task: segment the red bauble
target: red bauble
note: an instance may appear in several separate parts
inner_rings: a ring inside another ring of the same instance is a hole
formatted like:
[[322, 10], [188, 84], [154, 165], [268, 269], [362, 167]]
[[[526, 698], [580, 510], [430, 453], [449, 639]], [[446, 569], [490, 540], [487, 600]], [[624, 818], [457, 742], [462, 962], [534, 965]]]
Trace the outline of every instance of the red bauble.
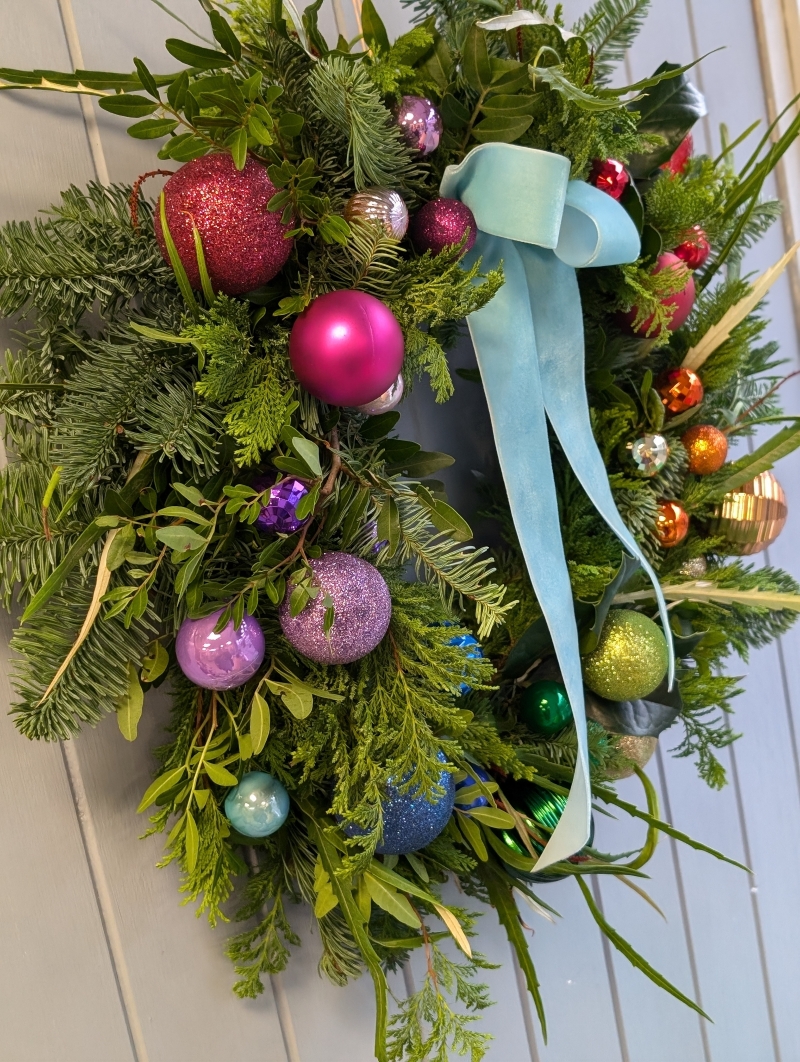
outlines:
[[[280, 212], [270, 212], [266, 206], [276, 192], [263, 165], [249, 157], [243, 170], [237, 170], [231, 154], [215, 153], [187, 162], [167, 181], [164, 190], [167, 225], [192, 287], [199, 289], [201, 285], [193, 234], [193, 224], [199, 232], [213, 290], [232, 295], [240, 294], [262, 287], [278, 273], [289, 257], [293, 241], [284, 237], [291, 225], [282, 225]], [[155, 225], [155, 233], [165, 260], [169, 259], [157, 210]]]
[[296, 319], [290, 336], [289, 353], [292, 366], [301, 385], [310, 393], [331, 405], [344, 406], [361, 406], [381, 396], [396, 380], [402, 366], [404, 351], [404, 338], [399, 323], [386, 305], [370, 294], [353, 290], [337, 290], [320, 296]]
[[705, 231], [698, 225], [694, 225], [686, 235], [686, 239], [674, 249], [673, 253], [684, 262], [690, 269], [695, 270], [701, 268], [705, 263], [711, 250]]
[[661, 168], [665, 170], [669, 170], [673, 175], [680, 174], [684, 172], [693, 153], [693, 137], [690, 131], [685, 137], [673, 154], [667, 163], [664, 163]]
[[417, 252], [429, 251], [434, 255], [438, 255], [446, 246], [457, 244], [469, 233], [464, 248], [465, 253], [473, 247], [477, 234], [477, 224], [473, 213], [467, 205], [456, 199], [440, 197], [425, 204], [412, 218], [409, 229], [409, 234]]
[[630, 180], [629, 176], [622, 163], [613, 159], [595, 159], [592, 165], [589, 182], [599, 189], [617, 200], [621, 197]]
[[[695, 284], [692, 276], [687, 271], [687, 281], [684, 287], [676, 293], [664, 297], [662, 304], [667, 308], [671, 308], [671, 315], [667, 322], [667, 326], [670, 331], [676, 331], [687, 319], [692, 309], [695, 298]], [[635, 306], [629, 311], [621, 315], [621, 319], [630, 327], [635, 335], [644, 338], [648, 337], [653, 324], [654, 316], [650, 316], [634, 329], [633, 324], [638, 314], [638, 310]], [[685, 265], [675, 254], [668, 252], [658, 256], [653, 272], [658, 273], [665, 269], [685, 269]]]

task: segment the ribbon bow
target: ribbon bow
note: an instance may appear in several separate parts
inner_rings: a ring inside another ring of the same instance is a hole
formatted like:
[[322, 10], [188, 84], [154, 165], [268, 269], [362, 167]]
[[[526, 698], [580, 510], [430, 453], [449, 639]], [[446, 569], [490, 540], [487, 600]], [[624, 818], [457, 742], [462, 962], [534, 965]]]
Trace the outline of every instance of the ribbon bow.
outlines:
[[632, 219], [613, 198], [584, 182], [569, 180], [570, 160], [560, 155], [511, 144], [491, 143], [474, 148], [460, 165], [446, 168], [441, 184], [441, 195], [462, 200], [476, 216], [477, 240], [465, 263], [480, 257], [487, 268], [503, 262], [506, 283], [488, 304], [467, 318], [484, 385], [499, 458], [522, 551], [540, 607], [549, 627], [575, 721], [579, 753], [569, 798], [559, 823], [534, 868], [539, 870], [574, 854], [586, 844], [590, 834], [591, 800], [586, 720], [578, 639], [569, 575], [563, 548], [547, 430], [548, 418], [576, 475], [597, 510], [628, 551], [637, 558], [655, 587], [664, 630], [670, 645], [669, 684], [673, 681], [674, 661], [665, 602], [656, 576], [616, 509], [602, 458], [593, 437], [585, 388], [583, 318], [575, 268], [632, 262], [639, 256], [639, 236]]

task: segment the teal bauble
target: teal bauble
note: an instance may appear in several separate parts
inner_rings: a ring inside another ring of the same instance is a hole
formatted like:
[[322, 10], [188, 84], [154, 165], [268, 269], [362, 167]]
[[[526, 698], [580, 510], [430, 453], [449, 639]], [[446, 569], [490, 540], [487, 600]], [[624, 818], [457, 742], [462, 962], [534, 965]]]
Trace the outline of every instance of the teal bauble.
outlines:
[[523, 691], [520, 703], [519, 716], [529, 730], [533, 733], [548, 736], [554, 734], [564, 728], [572, 720], [572, 710], [564, 685], [553, 680], [539, 680]]
[[[554, 793], [530, 782], [522, 780], [508, 782], [503, 785], [504, 794], [518, 812], [522, 814], [529, 828], [529, 838], [534, 851], [541, 853], [563, 814], [567, 799], [565, 795]], [[512, 876], [527, 882], [540, 883], [561, 880], [569, 875], [549, 869], [538, 873], [525, 872], [506, 864], [506, 871]], [[498, 832], [502, 841], [515, 855], [529, 859], [530, 855], [515, 830], [503, 830]], [[592, 819], [589, 847], [593, 844], [594, 822]], [[577, 853], [569, 861], [580, 861], [581, 853]]]
[[275, 833], [285, 822], [289, 813], [290, 798], [284, 786], [271, 775], [265, 772], [255, 771], [245, 775], [236, 787], [231, 790], [225, 800], [225, 813], [229, 821], [237, 832], [247, 837], [262, 838]]

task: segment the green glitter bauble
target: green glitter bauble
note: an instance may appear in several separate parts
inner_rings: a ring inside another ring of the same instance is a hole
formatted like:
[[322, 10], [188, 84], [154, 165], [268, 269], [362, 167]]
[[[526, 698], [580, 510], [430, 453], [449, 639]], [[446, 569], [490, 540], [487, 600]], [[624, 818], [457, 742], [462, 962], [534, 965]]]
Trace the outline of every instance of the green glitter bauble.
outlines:
[[596, 649], [583, 658], [584, 683], [595, 693], [610, 700], [623, 701], [641, 699], [657, 688], [665, 676], [668, 665], [668, 650], [666, 640], [660, 628], [646, 616], [631, 610], [613, 610], [608, 614]]
[[[533, 783], [522, 780], [504, 784], [504, 791], [514, 808], [524, 816], [526, 823], [541, 839], [528, 835], [533, 849], [540, 854], [560, 819], [566, 805], [567, 797], [544, 789]], [[506, 864], [506, 870], [512, 876], [527, 882], [539, 883], [561, 880], [569, 875], [549, 869], [540, 873], [524, 872]], [[530, 854], [515, 831], [501, 830], [500, 836], [505, 845], [516, 855], [530, 859]], [[592, 818], [590, 838], [587, 845], [592, 846], [594, 834], [594, 822]]]
[[541, 680], [534, 683], [524, 691], [521, 698], [519, 715], [526, 726], [533, 733], [544, 735], [551, 735], [562, 729], [572, 718], [572, 713], [565, 687], [559, 682], [548, 680]]

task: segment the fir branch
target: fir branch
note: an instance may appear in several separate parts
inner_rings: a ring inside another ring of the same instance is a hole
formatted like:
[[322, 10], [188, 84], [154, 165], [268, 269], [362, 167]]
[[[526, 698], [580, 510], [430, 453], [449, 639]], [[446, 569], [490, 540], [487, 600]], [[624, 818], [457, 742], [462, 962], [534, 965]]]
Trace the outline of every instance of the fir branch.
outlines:
[[649, 11], [650, 0], [599, 0], [578, 21], [573, 27], [573, 32], [584, 39], [593, 51], [595, 60], [593, 80], [598, 84], [604, 84], [610, 79], [616, 66], [621, 62], [637, 36]]

